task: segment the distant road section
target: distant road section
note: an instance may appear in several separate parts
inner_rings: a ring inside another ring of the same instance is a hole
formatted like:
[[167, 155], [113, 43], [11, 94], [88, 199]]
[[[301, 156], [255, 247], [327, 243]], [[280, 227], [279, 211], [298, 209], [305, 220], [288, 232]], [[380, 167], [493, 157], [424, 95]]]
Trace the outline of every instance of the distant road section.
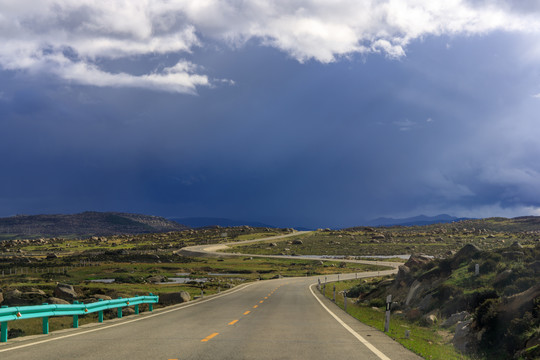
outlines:
[[[305, 256], [300, 255], [296, 256], [280, 255], [266, 255], [231, 253], [221, 251], [229, 248], [234, 245], [241, 245], [259, 242], [283, 239], [289, 237], [310, 233], [312, 231], [299, 231], [293, 233], [265, 238], [219, 244], [191, 246], [185, 247], [177, 251], [179, 253], [186, 256], [199, 256], [206, 257], [210, 256], [214, 257], [235, 256], [246, 256], [257, 257], [289, 259], [320, 260], [332, 260], [327, 257]], [[392, 268], [388, 274], [397, 273], [397, 268], [403, 263], [395, 262], [364, 260], [348, 259], [339, 259], [339, 261], [366, 264], [386, 266]]]

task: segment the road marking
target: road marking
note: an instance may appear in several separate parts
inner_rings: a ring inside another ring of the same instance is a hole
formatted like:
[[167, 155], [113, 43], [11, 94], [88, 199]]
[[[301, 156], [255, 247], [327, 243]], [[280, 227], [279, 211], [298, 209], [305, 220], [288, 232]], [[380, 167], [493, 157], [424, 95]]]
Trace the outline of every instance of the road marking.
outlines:
[[250, 313], [250, 311], [247, 311], [242, 314], [245, 315], [246, 315]]
[[227, 324], [229, 325], [233, 325], [239, 321], [240, 320], [234, 320], [229, 323]]
[[215, 332], [217, 333], [213, 333], [205, 338], [200, 341], [202, 342], [206, 342], [218, 335], [220, 333]]
[[313, 283], [309, 288], [310, 291], [315, 298], [326, 311], [335, 319], [348, 331], [362, 343], [377, 356], [382, 360], [390, 360], [390, 359], [360, 335], [344, 322], [336, 315], [326, 306], [325, 306], [321, 300], [317, 297], [312, 288], [317, 284]]
[[264, 299], [268, 299], [268, 295], [267, 297], [264, 297]]
[[163, 311], [159, 310], [152, 314], [146, 313], [141, 314], [142, 316], [138, 318], [115, 324], [105, 326], [94, 329], [78, 332], [71, 334], [57, 337], [40, 341], [34, 342], [5, 349], [1, 349], [0, 353], [14, 350], [49, 342], [60, 340], [71, 337], [81, 335], [124, 325], [138, 321], [144, 320], [172, 312], [182, 310], [194, 306], [208, 302], [237, 292], [245, 289], [251, 286], [256, 284], [255, 282], [229, 292], [225, 292], [221, 294], [208, 299], [185, 305], [181, 305], [172, 309]]
[[257, 308], [258, 306], [259, 305], [254, 305], [253, 308]]
[[261, 300], [260, 302], [259, 300], [259, 303], [263, 303], [264, 301], [265, 300]]

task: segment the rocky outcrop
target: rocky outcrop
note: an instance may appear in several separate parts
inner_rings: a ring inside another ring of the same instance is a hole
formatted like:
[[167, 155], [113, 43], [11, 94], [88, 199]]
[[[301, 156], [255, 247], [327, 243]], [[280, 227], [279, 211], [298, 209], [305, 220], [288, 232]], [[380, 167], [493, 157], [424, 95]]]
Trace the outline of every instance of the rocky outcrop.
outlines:
[[451, 262], [452, 268], [456, 268], [462, 263], [466, 261], [470, 261], [475, 255], [481, 252], [481, 250], [476, 246], [472, 244], [468, 244], [463, 247], [455, 254], [451, 260]]
[[3, 299], [4, 297], [3, 305], [12, 306], [20, 306], [37, 305], [41, 304], [45, 301], [46, 295], [43, 291], [36, 289], [32, 289], [24, 292], [17, 289], [13, 289], [3, 293]]
[[476, 339], [475, 335], [471, 329], [472, 320], [466, 320], [464, 321], [458, 321], [456, 325], [455, 333], [452, 342], [455, 348], [464, 353], [467, 353], [471, 351]]

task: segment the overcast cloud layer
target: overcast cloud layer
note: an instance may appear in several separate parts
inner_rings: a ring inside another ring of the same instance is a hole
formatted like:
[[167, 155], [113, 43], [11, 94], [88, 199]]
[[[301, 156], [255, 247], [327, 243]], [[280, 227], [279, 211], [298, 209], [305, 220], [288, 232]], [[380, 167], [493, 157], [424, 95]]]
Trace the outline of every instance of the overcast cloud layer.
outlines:
[[209, 79], [202, 69], [183, 59], [173, 66], [149, 69], [141, 74], [107, 71], [100, 66], [100, 60], [128, 58], [147, 55], [186, 54], [205, 44], [199, 37], [207, 37], [223, 41], [231, 46], [240, 46], [253, 38], [262, 45], [278, 48], [302, 63], [312, 59], [326, 64], [354, 54], [378, 53], [391, 58], [402, 58], [410, 41], [428, 36], [484, 34], [496, 30], [524, 32], [538, 32], [540, 28], [538, 6], [521, 1], [519, 6], [506, 2], [427, 1], [411, 0], [369, 1], [342, 0], [336, 1], [283, 0], [279, 1], [163, 1], [142, 1], [46, 0], [40, 1], [25, 0], [16, 2], [2, 1], [0, 19], [0, 40], [3, 45], [0, 55], [0, 66], [7, 70], [25, 70], [31, 72], [50, 72], [66, 80], [85, 85], [116, 87], [137, 87], [183, 93], [194, 93], [197, 87], [211, 85], [214, 79]]
[[88, 1], [0, 1], [0, 147], [5, 173], [0, 179], [0, 216], [29, 213], [105, 210], [130, 211], [175, 217], [214, 216], [255, 220], [281, 225], [322, 226], [352, 226], [373, 217], [444, 213], [474, 217], [540, 214], [540, 125], [540, 6], [537, 1], [433, 1], [411, 0], [365, 1]]

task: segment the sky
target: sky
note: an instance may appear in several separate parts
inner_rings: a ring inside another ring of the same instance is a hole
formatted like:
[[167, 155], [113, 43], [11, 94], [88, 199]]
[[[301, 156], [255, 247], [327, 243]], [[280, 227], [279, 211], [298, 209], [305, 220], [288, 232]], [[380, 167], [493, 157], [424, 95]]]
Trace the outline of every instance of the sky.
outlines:
[[84, 0], [0, 0], [0, 216], [91, 211], [122, 211], [169, 217], [219, 217], [263, 222], [278, 226], [333, 227], [353, 226], [378, 217], [402, 217], [445, 213], [460, 217], [540, 215], [540, 5], [539, 1], [407, 0], [366, 1], [350, 0], [198, 0], [106, 1]]

